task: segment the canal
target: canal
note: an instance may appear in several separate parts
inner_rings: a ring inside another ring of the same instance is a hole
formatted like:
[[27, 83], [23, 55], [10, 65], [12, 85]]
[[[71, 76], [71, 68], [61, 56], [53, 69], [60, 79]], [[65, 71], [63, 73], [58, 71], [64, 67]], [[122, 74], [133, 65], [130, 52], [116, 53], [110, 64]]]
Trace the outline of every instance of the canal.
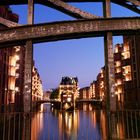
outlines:
[[113, 112], [108, 113], [104, 110], [97, 108], [93, 105], [86, 103], [78, 105], [77, 109], [71, 112], [58, 110], [54, 109], [50, 104], [42, 104], [38, 110], [31, 113], [15, 112], [6, 113], [0, 114], [0, 140], [110, 140], [127, 140], [125, 139], [134, 140], [140, 140], [140, 110], [129, 110]]
[[83, 106], [76, 110], [71, 112], [62, 111], [56, 110], [53, 108], [51, 108], [49, 104], [44, 104], [41, 108], [41, 110], [33, 116], [32, 121], [32, 125], [31, 132], [32, 140], [99, 140], [106, 139], [106, 125], [105, 114], [102, 110], [94, 110], [91, 104], [83, 104]]

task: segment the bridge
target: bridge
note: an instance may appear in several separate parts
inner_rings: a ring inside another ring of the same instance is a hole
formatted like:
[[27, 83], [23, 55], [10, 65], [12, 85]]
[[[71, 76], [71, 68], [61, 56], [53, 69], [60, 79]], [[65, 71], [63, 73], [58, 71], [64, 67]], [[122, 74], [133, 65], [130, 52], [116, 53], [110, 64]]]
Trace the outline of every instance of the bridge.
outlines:
[[[111, 2], [125, 7], [139, 14], [140, 14], [140, 0], [0, 0], [0, 5], [15, 5], [28, 4], [28, 25], [19, 25], [19, 24], [7, 21], [4, 19], [0, 18], [0, 23], [10, 28], [0, 30], [0, 47], [5, 47], [15, 45], [26, 45], [25, 65], [24, 90], [23, 94], [24, 102], [24, 113], [26, 113], [23, 118], [26, 124], [21, 128], [25, 130], [24, 135], [24, 139], [26, 140], [30, 139], [30, 133], [31, 127], [30, 125], [31, 121], [29, 118], [29, 113], [31, 110], [31, 105], [32, 99], [31, 101], [32, 77], [32, 57], [33, 59], [32, 51], [33, 53], [32, 47], [33, 43], [38, 43], [40, 42], [62, 40], [76, 38], [104, 36], [105, 64], [105, 71], [106, 97], [107, 123], [107, 127], [104, 126], [108, 132], [107, 139], [112, 139], [110, 130], [114, 130], [114, 126], [118, 126], [118, 124], [114, 125], [118, 120], [111, 118], [114, 114], [113, 115], [109, 112], [117, 110], [115, 104], [116, 100], [114, 95], [114, 91], [113, 87], [115, 82], [114, 77], [114, 65], [113, 56], [112, 35], [123, 35], [128, 34], [140, 35], [140, 17], [126, 17], [116, 18], [118, 17], [112, 18], [111, 15]], [[33, 23], [34, 11], [34, 4], [39, 4], [51, 7], [71, 16], [77, 19], [70, 21], [50, 22], [52, 23], [35, 24]], [[89, 13], [70, 5], [69, 2], [77, 2], [81, 3], [88, 2], [94, 3], [95, 2], [101, 2], [103, 5], [103, 18], [96, 15]], [[137, 137], [138, 138], [139, 131], [137, 123], [139, 117], [138, 112], [130, 112], [132, 113], [126, 112], [126, 114], [132, 115], [130, 116], [125, 115], [118, 113], [118, 119], [120, 115], [124, 117], [121, 121], [126, 119], [127, 122], [130, 117], [131, 119], [130, 125], [126, 125], [128, 130], [136, 123], [136, 127]], [[4, 125], [4, 132], [9, 129], [8, 134], [8, 139], [10, 139], [9, 135], [14, 131], [13, 135], [18, 134], [13, 128], [10, 132], [10, 121], [9, 121], [8, 125]], [[60, 102], [53, 100], [43, 100], [39, 102]], [[86, 100], [80, 100], [77, 102], [89, 102]], [[15, 122], [16, 115], [11, 122]], [[6, 120], [2, 118], [2, 119], [5, 124]], [[18, 120], [23, 120], [20, 116]], [[132, 123], [135, 117], [135, 123]], [[6, 135], [7, 133], [3, 136], [3, 140]], [[18, 126], [22, 126], [20, 122]], [[18, 127], [18, 130], [20, 130], [21, 127]], [[132, 117], [134, 113], [134, 118]], [[134, 130], [131, 131], [134, 132]]]
[[[1, 24], [6, 24], [9, 28], [0, 31], [0, 46], [3, 47], [15, 45], [26, 45], [25, 67], [24, 88], [24, 111], [27, 112], [31, 110], [31, 105], [30, 107], [31, 99], [31, 93], [32, 81], [31, 83], [32, 73], [31, 71], [32, 67], [32, 47], [33, 43], [37, 43], [47, 41], [52, 41], [68, 39], [77, 38], [89, 37], [104, 36], [105, 55], [106, 91], [106, 97], [107, 95], [106, 102], [107, 110], [115, 110], [115, 97], [111, 96], [114, 92], [113, 87], [115, 82], [114, 79], [114, 63], [113, 58], [112, 35], [122, 35], [129, 34], [136, 34], [134, 35], [140, 34], [140, 17], [131, 17], [111, 18], [111, 2], [125, 7], [139, 14], [140, 12], [140, 1], [138, 0], [79, 0], [22, 0], [1, 0], [0, 5], [13, 5], [28, 4], [28, 25], [18, 25], [10, 22], [8, 26], [4, 19], [0, 19]], [[47, 23], [39, 24], [33, 24], [34, 10], [34, 4], [40, 4], [51, 7], [71, 16], [77, 19], [72, 21], [64, 21]], [[71, 5], [67, 2], [102, 2], [103, 6], [103, 17], [98, 16], [84, 11]]]
[[40, 100], [35, 102], [35, 105], [38, 105], [39, 103], [39, 105], [43, 103], [51, 103], [54, 108], [64, 110], [70, 109], [71, 110], [75, 109], [75, 108], [78, 104], [85, 103], [90, 103], [94, 105], [96, 106], [94, 107], [101, 107], [102, 105], [102, 101], [101, 100], [93, 99], [76, 99], [74, 102], [76, 103], [73, 103], [73, 101], [63, 101], [63, 102], [59, 99], [43, 99], [45, 100]]
[[26, 40], [32, 40], [33, 43], [36, 43], [61, 40], [78, 38], [91, 37], [103, 36], [105, 35], [107, 31], [112, 33], [114, 35], [128, 35], [128, 30], [130, 35], [131, 34], [139, 34], [140, 32], [140, 17], [127, 17], [123, 18], [103, 18], [84, 20], [72, 21], [68, 21], [49, 23], [33, 25], [28, 25], [11, 28], [5, 29], [6, 30], [0, 32], [0, 44], [1, 46], [18, 45], [25, 45]]
[[60, 100], [56, 99], [43, 99], [45, 100], [40, 100], [36, 102], [39, 103], [52, 103], [57, 102], [55, 103], [62, 102]]
[[[62, 102], [58, 99], [43, 99], [45, 100], [40, 100], [36, 102], [39, 103], [52, 103], [57, 102], [55, 103], [60, 102]], [[75, 100], [75, 102], [103, 102], [101, 100], [93, 99], [79, 99]]]

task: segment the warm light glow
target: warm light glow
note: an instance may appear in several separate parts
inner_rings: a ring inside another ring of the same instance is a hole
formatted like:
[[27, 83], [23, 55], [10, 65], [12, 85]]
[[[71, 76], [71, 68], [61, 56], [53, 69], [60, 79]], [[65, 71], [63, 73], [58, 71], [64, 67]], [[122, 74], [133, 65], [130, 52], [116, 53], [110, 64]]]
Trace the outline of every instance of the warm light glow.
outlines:
[[118, 93], [122, 93], [122, 88], [119, 87], [118, 89]]
[[9, 59], [9, 65], [14, 66], [16, 66], [16, 61], [14, 57], [10, 56]]
[[15, 87], [15, 91], [19, 91], [19, 87]]
[[101, 81], [100, 86], [100, 88], [104, 88], [104, 83], [105, 82]]
[[120, 68], [116, 68], [116, 73], [120, 73], [121, 72], [121, 68], [119, 67]]
[[117, 67], [121, 66], [121, 61], [117, 61], [115, 62], [116, 66]]
[[118, 94], [118, 101], [122, 101], [120, 99], [120, 94]]
[[67, 98], [67, 101], [70, 102], [71, 102], [71, 98]]
[[132, 80], [131, 74], [127, 74], [125, 77], [125, 81], [129, 81]]
[[15, 76], [15, 67], [10, 67], [9, 70], [9, 75], [14, 76]]
[[17, 60], [21, 59], [19, 57], [19, 55], [15, 55], [15, 59]]
[[124, 75], [130, 73], [131, 73], [131, 66], [129, 64], [128, 66], [124, 66], [123, 69], [124, 69], [123, 73]]
[[14, 47], [16, 52], [20, 51], [20, 46], [15, 46], [17, 47]]
[[122, 80], [121, 79], [117, 79], [117, 85], [121, 85], [122, 84]]
[[130, 52], [128, 51], [126, 52], [124, 52], [122, 53], [123, 59], [127, 59], [130, 58]]
[[15, 78], [11, 77], [9, 79], [9, 83], [8, 83], [10, 91], [11, 90], [15, 90]]
[[14, 103], [15, 101], [15, 94], [13, 93], [11, 93], [11, 98], [10, 103]]
[[124, 66], [123, 69], [124, 69], [123, 74], [125, 76], [124, 80], [127, 81], [128, 81], [132, 80], [131, 71], [131, 66], [130, 65], [128, 66]]
[[124, 52], [129, 51], [129, 44], [127, 42], [123, 47]]
[[118, 47], [115, 47], [115, 53], [118, 53]]

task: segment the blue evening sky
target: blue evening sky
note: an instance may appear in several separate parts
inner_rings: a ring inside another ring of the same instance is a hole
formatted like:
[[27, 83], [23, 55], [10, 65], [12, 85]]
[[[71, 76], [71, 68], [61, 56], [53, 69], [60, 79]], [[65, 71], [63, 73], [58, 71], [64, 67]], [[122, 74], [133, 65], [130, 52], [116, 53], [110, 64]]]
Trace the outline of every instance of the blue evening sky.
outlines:
[[[34, 55], [35, 65], [37, 68], [41, 77], [41, 79], [43, 83], [43, 89], [46, 90], [52, 88], [58, 87], [60, 81], [63, 76], [77, 76], [79, 80], [79, 85], [80, 87], [89, 86], [90, 83], [94, 80], [96, 80], [96, 77], [100, 70], [104, 65], [104, 50], [103, 37], [97, 38], [90, 38], [78, 39], [59, 41], [53, 42], [49, 42], [37, 44], [34, 44]], [[35, 23], [40, 23], [56, 21], [68, 20], [72, 20], [75, 18], [73, 18], [53, 9], [40, 5], [35, 5]], [[79, 8], [91, 13], [98, 15], [98, 16], [102, 16], [102, 3], [69, 3]], [[112, 4], [112, 10], [111, 8], [112, 16], [112, 17], [133, 16], [137, 16], [139, 15], [123, 7], [119, 6], [115, 4]], [[19, 15], [19, 23], [22, 24], [26, 24], [27, 22], [27, 7], [26, 5], [23, 5], [19, 6], [11, 6], [12, 10]], [[117, 43], [122, 43], [122, 37], [113, 37], [113, 42], [114, 46]]]

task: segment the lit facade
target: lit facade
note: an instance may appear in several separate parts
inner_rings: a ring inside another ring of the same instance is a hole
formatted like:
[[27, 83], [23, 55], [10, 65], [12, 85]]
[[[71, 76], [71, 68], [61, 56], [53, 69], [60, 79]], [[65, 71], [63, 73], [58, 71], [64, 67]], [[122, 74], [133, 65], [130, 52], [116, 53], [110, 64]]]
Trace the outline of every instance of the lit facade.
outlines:
[[123, 44], [119, 45], [121, 44], [117, 44], [115, 45], [114, 54], [114, 60], [115, 76], [115, 93], [117, 97], [117, 104], [118, 108], [123, 108], [124, 106], [124, 93], [123, 95], [124, 91], [124, 81], [122, 64], [124, 64], [121, 62], [125, 59], [121, 56], [124, 56], [125, 54], [123, 51]]
[[[123, 39], [124, 39], [124, 43], [122, 44], [116, 44], [114, 50], [114, 58], [115, 78], [115, 92], [117, 99], [117, 108], [120, 109], [133, 109], [140, 108], [140, 83], [140, 57], [139, 52], [140, 54], [140, 48], [139, 44], [140, 36], [124, 36]], [[105, 71], [104, 66], [101, 70], [101, 71], [97, 76], [97, 78], [95, 86], [95, 98], [103, 101], [103, 105], [107, 104], [106, 103], [105, 84]], [[90, 87], [93, 96], [94, 96], [93, 89], [93, 87]]]
[[[0, 49], [0, 110], [1, 112], [14, 111], [22, 111], [23, 107], [23, 88], [24, 78], [23, 80], [24, 74], [24, 66], [25, 48], [22, 46], [16, 46], [12, 47], [8, 46], [10, 47]], [[10, 21], [17, 22], [18, 22], [18, 15], [14, 14], [9, 7], [10, 6], [0, 6], [0, 17], [4, 18]], [[0, 29], [2, 29], [9, 28], [4, 25], [0, 24]]]
[[97, 90], [95, 95], [96, 99], [103, 100], [104, 102], [105, 98], [105, 67], [102, 67], [100, 72], [97, 76]]
[[118, 44], [115, 47], [114, 55], [115, 71], [115, 81], [116, 89], [117, 101], [118, 109], [124, 109], [122, 108], [129, 109], [133, 109], [140, 108], [140, 88], [139, 90], [140, 84], [140, 58], [139, 54], [140, 50], [139, 39], [140, 41], [140, 36], [124, 36], [124, 42], [122, 45]]
[[24, 60], [25, 49], [24, 47], [17, 46], [10, 48], [0, 49], [1, 59], [0, 64], [1, 68], [0, 82], [1, 86], [0, 87], [0, 91], [2, 96], [1, 101], [1, 105], [2, 103], [5, 107], [1, 110], [5, 111], [7, 110], [8, 112], [10, 108], [10, 112], [11, 111], [15, 110], [18, 111], [22, 110], [23, 104], [23, 100], [22, 102], [23, 96], [23, 84], [24, 78], [23, 80], [24, 72], [24, 64], [23, 66]]
[[83, 87], [85, 88], [81, 88], [79, 91], [79, 98], [82, 99], [91, 99], [92, 97], [92, 95], [90, 91], [90, 87]]
[[90, 85], [90, 92], [92, 100], [94, 98], [96, 98], [97, 86], [97, 81], [93, 81]]
[[33, 66], [32, 75], [32, 102], [35, 102], [43, 99], [43, 93], [42, 82], [40, 78], [40, 76], [37, 69]]
[[[23, 94], [24, 80], [25, 52], [25, 47], [23, 46], [14, 46], [12, 47], [8, 46], [10, 47], [0, 49], [0, 112], [19, 111], [23, 111]], [[39, 80], [39, 75], [36, 69], [33, 66], [33, 74], [34, 76], [32, 80], [33, 82], [33, 90], [32, 95], [33, 93], [33, 100], [36, 97], [37, 100], [42, 98], [43, 91], [42, 90], [42, 83], [40, 79]], [[10, 6], [0, 6], [0, 17], [4, 18], [10, 21], [17, 22], [18, 22], [18, 15], [14, 14], [9, 7]], [[0, 24], [0, 29], [2, 29], [9, 28], [4, 25]], [[33, 91], [36, 90], [36, 92]]]
[[72, 101], [72, 100], [75, 101], [75, 99], [79, 97], [78, 81], [78, 78], [76, 77], [62, 77], [61, 84], [60, 82], [59, 89], [59, 99], [62, 99]]

